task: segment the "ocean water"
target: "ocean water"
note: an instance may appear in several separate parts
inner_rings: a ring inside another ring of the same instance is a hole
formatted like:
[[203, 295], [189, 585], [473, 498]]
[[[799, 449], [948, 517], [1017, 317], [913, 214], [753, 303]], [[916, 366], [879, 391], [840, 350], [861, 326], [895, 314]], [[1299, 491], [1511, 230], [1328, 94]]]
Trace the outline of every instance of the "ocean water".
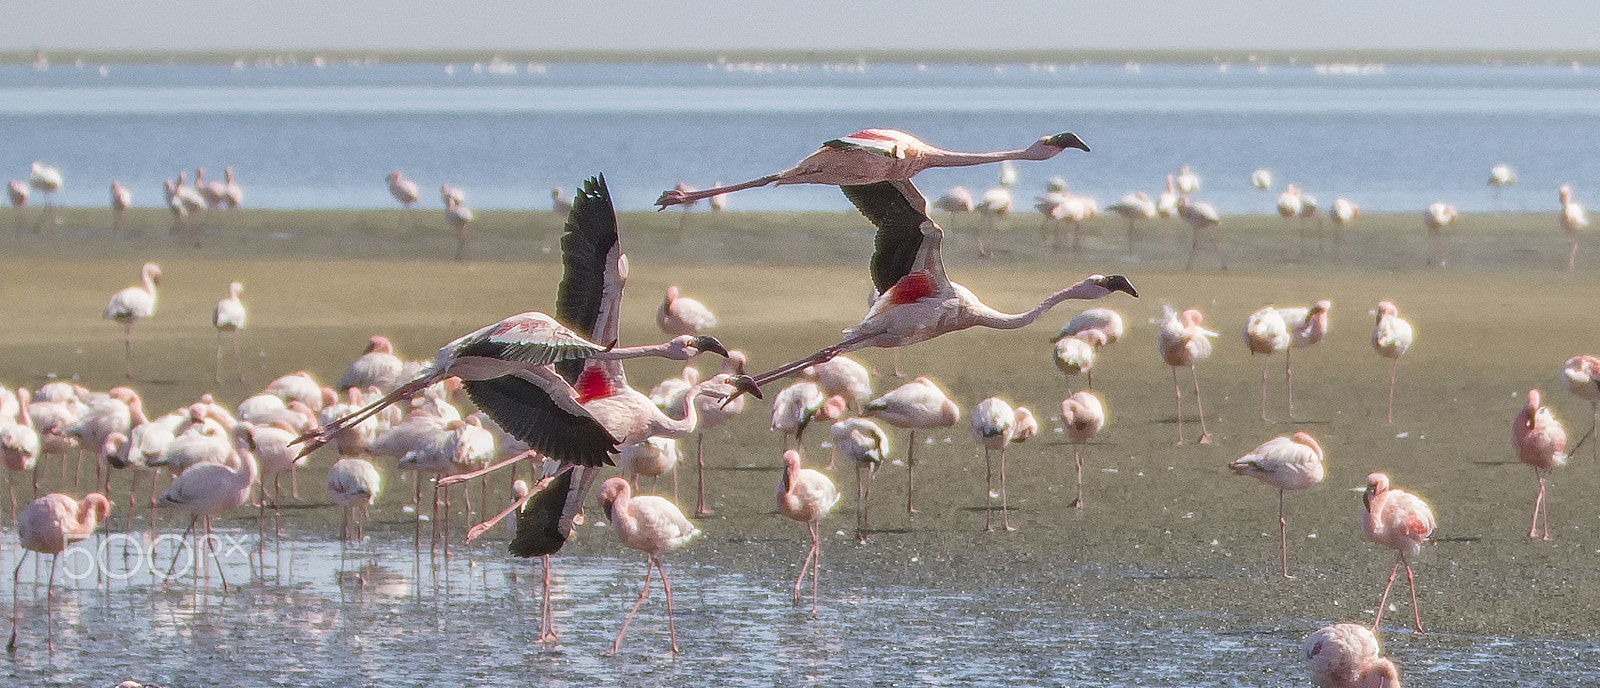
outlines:
[[[783, 169], [810, 153], [822, 141], [868, 127], [899, 128], [946, 149], [985, 150], [1023, 147], [1041, 134], [1075, 131], [1094, 149], [1019, 166], [1019, 196], [1036, 194], [1055, 174], [1106, 204], [1133, 190], [1161, 191], [1165, 175], [1189, 164], [1203, 177], [1200, 197], [1227, 213], [1272, 212], [1274, 196], [1248, 186], [1252, 169], [1272, 169], [1277, 187], [1291, 180], [1326, 203], [1345, 195], [1369, 211], [1410, 212], [1442, 199], [1465, 211], [1550, 209], [1560, 183], [1573, 183], [1580, 198], [1600, 181], [1600, 155], [1593, 133], [1600, 122], [1600, 69], [1577, 66], [1222, 65], [600, 64], [240, 64], [230, 66], [58, 64], [45, 71], [17, 65], [0, 68], [0, 123], [8, 137], [0, 152], [0, 178], [24, 179], [34, 159], [58, 165], [67, 180], [57, 202], [69, 205], [102, 206], [113, 178], [133, 189], [135, 205], [159, 207], [161, 182], [183, 169], [235, 167], [250, 206], [272, 208], [386, 207], [393, 204], [382, 181], [389, 170], [402, 169], [428, 193], [444, 181], [467, 190], [469, 205], [480, 209], [548, 207], [550, 188], [604, 172], [622, 209], [647, 209], [660, 191], [681, 180], [697, 187], [740, 181]], [[849, 208], [837, 191], [822, 187], [751, 190], [730, 197], [730, 208], [745, 210], [824, 210]], [[930, 195], [957, 184], [980, 190], [997, 184], [995, 167], [927, 171], [917, 179]], [[1489, 167], [1502, 161], [1516, 166], [1521, 183], [1498, 194], [1486, 185]]]

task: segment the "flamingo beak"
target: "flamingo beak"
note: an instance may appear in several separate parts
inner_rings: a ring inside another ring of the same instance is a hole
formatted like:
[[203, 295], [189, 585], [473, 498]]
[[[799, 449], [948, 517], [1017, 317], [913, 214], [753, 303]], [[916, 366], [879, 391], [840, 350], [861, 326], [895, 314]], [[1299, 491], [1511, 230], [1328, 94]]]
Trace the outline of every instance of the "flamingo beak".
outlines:
[[704, 335], [694, 337], [692, 342], [692, 346], [700, 351], [714, 353], [727, 358], [729, 351], [715, 337]]
[[750, 376], [742, 374], [730, 377], [726, 382], [737, 391], [726, 399], [722, 405], [724, 407], [743, 394], [749, 394], [759, 399], [764, 398], [759, 387]]
[[1063, 149], [1072, 148], [1087, 152], [1091, 149], [1075, 134], [1068, 132], [1049, 137], [1046, 142], [1050, 145]]
[[1122, 275], [1112, 275], [1100, 279], [1100, 286], [1112, 291], [1121, 291], [1127, 293], [1136, 298], [1140, 295], [1128, 279]]

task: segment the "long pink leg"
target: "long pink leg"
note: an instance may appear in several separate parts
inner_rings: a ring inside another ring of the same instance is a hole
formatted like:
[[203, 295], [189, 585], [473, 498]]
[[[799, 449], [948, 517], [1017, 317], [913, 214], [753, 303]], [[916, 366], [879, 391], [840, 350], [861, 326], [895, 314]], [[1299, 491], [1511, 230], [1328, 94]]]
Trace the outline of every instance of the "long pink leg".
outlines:
[[1285, 578], [1292, 579], [1296, 577], [1289, 574], [1287, 566], [1287, 546], [1286, 523], [1284, 508], [1284, 490], [1280, 488], [1279, 503], [1279, 511], [1280, 533], [1282, 573]]
[[675, 626], [672, 604], [672, 591], [670, 582], [665, 573], [664, 568], [658, 558], [652, 558], [655, 566], [661, 577], [664, 590], [665, 591], [669, 625], [669, 635], [671, 642], [671, 649], [674, 654], [680, 653], [681, 651], [676, 641]]
[[1420, 621], [1420, 608], [1417, 601], [1417, 595], [1414, 574], [1410, 566], [1403, 553], [1400, 553], [1400, 560], [1405, 566], [1411, 591], [1413, 606], [1415, 626], [1416, 630], [1419, 635], [1424, 633], [1422, 625]]
[[812, 524], [808, 522], [807, 526], [808, 532], [812, 537], [812, 542], [794, 585], [792, 601], [794, 605], [800, 604], [800, 590], [812, 564], [812, 559], [816, 552], [817, 547], [816, 536], [812, 529]]
[[1203, 409], [1203, 403], [1198, 382], [1197, 374], [1194, 366], [1190, 365], [1196, 401], [1197, 409], [1200, 415], [1200, 420], [1202, 427], [1202, 435], [1198, 442], [1202, 444], [1209, 444], [1213, 441], [1206, 427], [1206, 421]]
[[542, 555], [542, 565], [544, 570], [543, 583], [542, 613], [541, 626], [541, 642], [557, 640], [559, 637], [554, 630], [553, 607], [550, 595], [551, 571], [551, 564], [550, 555]]
[[626, 617], [612, 648], [608, 654], [616, 654], [620, 649], [620, 644], [630, 622], [633, 617], [648, 595], [650, 578], [652, 572], [655, 567], [655, 560], [653, 556], [647, 560], [647, 573], [643, 588], [635, 604]]
[[1391, 382], [1389, 390], [1388, 405], [1388, 423], [1393, 424], [1393, 403], [1398, 359], [1393, 359], [1391, 367]]
[[705, 466], [703, 458], [704, 431], [699, 431], [697, 435], [696, 452], [697, 474], [697, 499], [696, 514], [702, 516], [710, 515], [714, 512], [706, 507], [705, 492]]
[[1083, 509], [1083, 493], [1082, 489], [1083, 483], [1082, 477], [1083, 473], [1083, 461], [1081, 457], [1081, 443], [1075, 443], [1075, 458], [1077, 482], [1077, 498], [1074, 504], [1075, 509]]
[[908, 514], [918, 513], [913, 504], [914, 461], [915, 432], [913, 428], [908, 434], [907, 451], [908, 485], [907, 504], [907, 510]]
[[1381, 621], [1381, 617], [1385, 609], [1387, 597], [1403, 560], [1403, 556], [1397, 553], [1397, 557], [1395, 565], [1381, 598], [1376, 613], [1373, 625], [1373, 631], [1376, 632]]
[[817, 613], [817, 604], [819, 581], [821, 552], [820, 551], [820, 521], [812, 521], [810, 527], [811, 534], [813, 541], [813, 548], [816, 554], [812, 558], [813, 606], [812, 610], [813, 614]]
[[22, 549], [22, 553], [18, 558], [17, 564], [13, 572], [13, 600], [12, 631], [7, 646], [8, 651], [15, 651], [20, 619], [20, 604], [18, 600], [18, 592], [20, 588], [20, 571], [31, 550]]
[[[858, 524], [857, 535], [859, 543], [865, 543], [867, 539], [867, 499], [871, 476], [870, 469], [862, 462], [858, 462], [856, 468], [858, 487], [858, 497], [857, 506]], [[866, 477], [862, 477], [864, 467], [867, 471]]]
[[1292, 353], [1293, 345], [1285, 350], [1286, 358], [1286, 382], [1289, 405], [1289, 417], [1292, 422], [1294, 419], [1294, 401], [1293, 388], [1292, 365]]
[[1176, 367], [1171, 368], [1174, 381], [1176, 413], [1179, 435], [1178, 445], [1184, 445], [1183, 420], [1183, 416], [1181, 398], [1181, 384], [1178, 379]]
[[992, 532], [992, 513], [993, 491], [992, 487], [993, 477], [993, 465], [991, 452], [988, 448], [984, 448], [984, 453], [986, 461], [986, 483], [985, 494], [986, 504], [985, 513], [986, 519], [985, 532]]
[[[1540, 489], [1536, 502], [1535, 517], [1540, 519], [1543, 524], [1543, 539], [1548, 541], [1552, 539], [1548, 531], [1548, 506], [1544, 499], [1546, 485], [1544, 476], [1540, 473], [1539, 478]], [[1530, 530], [1530, 538], [1534, 535]]]
[[1006, 448], [1003, 444], [1000, 455], [1001, 477], [1002, 517], [1004, 530], [1013, 531], [1016, 529], [1009, 525], [1009, 513], [1007, 497], [1007, 491]]

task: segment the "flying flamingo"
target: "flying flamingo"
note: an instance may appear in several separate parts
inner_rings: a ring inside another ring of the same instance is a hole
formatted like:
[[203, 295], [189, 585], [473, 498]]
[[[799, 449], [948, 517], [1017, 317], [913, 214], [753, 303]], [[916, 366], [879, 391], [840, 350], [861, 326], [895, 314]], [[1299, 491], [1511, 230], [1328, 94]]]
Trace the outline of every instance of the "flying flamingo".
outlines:
[[1292, 351], [1297, 348], [1305, 348], [1320, 343], [1328, 331], [1331, 300], [1320, 300], [1309, 307], [1280, 308], [1276, 310], [1283, 319], [1291, 339], [1290, 346], [1285, 350], [1286, 368], [1286, 383], [1288, 392], [1290, 420], [1294, 420], [1294, 407], [1292, 365]]
[[[241, 423], [231, 428], [232, 448], [228, 460], [231, 465], [207, 462], [191, 465], [180, 473], [160, 500], [162, 504], [175, 505], [188, 511], [193, 515], [184, 537], [194, 530], [196, 523], [203, 521], [203, 534], [207, 547], [216, 558], [215, 546], [211, 536], [211, 518], [236, 508], [249, 501], [251, 489], [259, 477], [259, 467], [252, 450], [252, 429], [249, 424]], [[219, 560], [218, 571], [225, 588], [227, 583]]]
[[961, 419], [958, 405], [931, 380], [925, 377], [919, 377], [868, 403], [861, 414], [865, 417], [875, 417], [897, 427], [908, 429], [907, 452], [908, 485], [907, 500], [907, 513], [917, 513], [913, 503], [914, 489], [914, 451], [916, 430], [951, 427]]
[[113, 295], [103, 313], [103, 319], [113, 320], [123, 325], [125, 329], [125, 374], [128, 379], [133, 377], [131, 362], [131, 339], [134, 326], [142, 319], [154, 315], [157, 301], [156, 287], [159, 283], [162, 272], [155, 263], [145, 263], [141, 270], [141, 285], [124, 289]]
[[448, 197], [446, 205], [445, 216], [446, 220], [456, 235], [458, 243], [454, 257], [455, 261], [464, 261], [467, 242], [468, 238], [467, 227], [474, 219], [473, 211], [457, 201], [453, 197]]
[[417, 184], [413, 181], [406, 179], [400, 171], [396, 170], [389, 173], [387, 177], [387, 183], [390, 194], [407, 209], [421, 200], [420, 191]]
[[809, 569], [813, 583], [813, 614], [817, 612], [818, 577], [820, 568], [820, 522], [834, 507], [840, 499], [838, 489], [826, 475], [816, 470], [801, 468], [801, 457], [798, 451], [788, 450], [783, 453], [784, 471], [777, 488], [776, 500], [779, 513], [788, 518], [806, 524], [811, 538], [811, 545], [794, 588], [793, 603], [798, 605], [800, 601], [800, 589]]
[[656, 321], [661, 330], [670, 336], [698, 334], [702, 330], [715, 327], [717, 323], [716, 315], [699, 300], [680, 295], [680, 289], [676, 285], [667, 287], [664, 299], [657, 312]]
[[1368, 476], [1368, 484], [1364, 497], [1365, 510], [1362, 522], [1363, 533], [1366, 540], [1397, 550], [1397, 560], [1377, 609], [1372, 629], [1377, 630], [1386, 604], [1387, 597], [1400, 567], [1404, 565], [1407, 571], [1412, 595], [1415, 627], [1419, 634], [1423, 632], [1417, 601], [1414, 574], [1407, 560], [1407, 555], [1415, 556], [1436, 528], [1436, 522], [1430, 507], [1420, 497], [1398, 489], [1391, 489], [1388, 476], [1382, 473], [1373, 473]]
[[1192, 238], [1191, 251], [1185, 270], [1191, 269], [1203, 235], [1208, 237], [1217, 256], [1222, 270], [1227, 271], [1226, 261], [1220, 246], [1220, 242], [1214, 228], [1220, 224], [1220, 216], [1213, 206], [1208, 203], [1191, 201], [1187, 196], [1177, 199], [1177, 211], [1180, 217], [1192, 227]]
[[1428, 233], [1430, 248], [1426, 266], [1431, 267], [1436, 263], [1443, 267], [1442, 244], [1444, 238], [1443, 229], [1452, 224], [1458, 218], [1458, 213], [1453, 206], [1442, 202], [1436, 202], [1429, 205], [1424, 214], [1424, 223]]
[[1250, 453], [1230, 463], [1229, 467], [1235, 475], [1250, 476], [1279, 489], [1280, 549], [1283, 577], [1294, 578], [1288, 571], [1286, 521], [1284, 514], [1284, 491], [1310, 488], [1324, 479], [1324, 453], [1319, 443], [1308, 433], [1296, 432], [1293, 436], [1279, 437], [1262, 444]]
[[1271, 356], [1276, 352], [1288, 350], [1291, 340], [1286, 323], [1277, 309], [1269, 305], [1254, 312], [1247, 318], [1243, 332], [1244, 341], [1251, 355], [1262, 354], [1266, 355], [1261, 378], [1261, 420], [1269, 421], [1267, 413], [1267, 389]]
[[1546, 478], [1556, 468], [1565, 465], [1568, 459], [1566, 452], [1567, 436], [1563, 425], [1555, 419], [1551, 410], [1541, 405], [1541, 394], [1539, 390], [1533, 389], [1528, 392], [1526, 405], [1518, 414], [1512, 424], [1512, 443], [1521, 461], [1534, 469], [1539, 482], [1539, 489], [1535, 504], [1533, 525], [1528, 537], [1537, 537], [1543, 511], [1543, 540], [1550, 540], [1547, 521], [1548, 509], [1545, 503]]
[[1194, 173], [1189, 165], [1183, 165], [1176, 178], [1177, 186], [1180, 193], [1184, 195], [1190, 195], [1196, 193], [1200, 187], [1200, 179], [1198, 175]]
[[1211, 444], [1211, 438], [1205, 424], [1205, 416], [1195, 366], [1197, 362], [1210, 357], [1212, 350], [1211, 338], [1218, 337], [1218, 333], [1202, 328], [1203, 316], [1200, 311], [1193, 309], [1185, 310], [1180, 317], [1170, 306], [1164, 306], [1165, 317], [1158, 332], [1158, 349], [1166, 364], [1171, 366], [1175, 387], [1179, 436], [1178, 445], [1184, 444], [1181, 385], [1178, 381], [1177, 369], [1184, 366], [1190, 369], [1202, 427], [1202, 434], [1198, 442], [1204, 444]]
[[350, 541], [349, 523], [352, 510], [359, 504], [361, 512], [356, 521], [356, 542], [364, 540], [363, 526], [368, 518], [368, 509], [381, 492], [382, 485], [381, 476], [369, 460], [358, 457], [345, 457], [336, 462], [330, 469], [327, 486], [330, 495], [341, 508], [343, 515], [341, 530], [343, 540]]
[[773, 184], [777, 185], [807, 183], [838, 185], [866, 185], [887, 181], [909, 181], [914, 175], [928, 168], [967, 166], [1009, 160], [1048, 160], [1070, 147], [1088, 152], [1088, 147], [1075, 135], [1068, 133], [1042, 137], [1026, 149], [980, 153], [952, 152], [933, 147], [904, 132], [888, 129], [867, 129], [842, 138], [825, 142], [821, 148], [790, 169], [775, 174], [717, 189], [686, 193], [674, 189], [664, 192], [655, 204], [664, 208], [670, 205], [690, 203], [713, 195]]
[[1391, 359], [1391, 375], [1388, 406], [1388, 422], [1393, 424], [1393, 399], [1398, 360], [1408, 351], [1413, 341], [1413, 328], [1409, 322], [1399, 317], [1396, 306], [1390, 301], [1380, 301], [1377, 310], [1377, 318], [1372, 337], [1372, 345], [1380, 356]]
[[90, 493], [81, 501], [61, 493], [52, 493], [36, 499], [23, 511], [17, 521], [18, 537], [23, 550], [13, 573], [13, 628], [7, 647], [8, 651], [15, 651], [20, 620], [20, 605], [17, 600], [20, 571], [28, 553], [50, 554], [52, 558], [51, 573], [47, 588], [47, 649], [53, 653], [53, 613], [51, 606], [57, 557], [69, 544], [91, 537], [99, 522], [108, 517], [112, 504], [103, 494]]
[[888, 436], [878, 425], [865, 418], [849, 418], [835, 423], [831, 429], [833, 453], [843, 452], [856, 466], [857, 480], [857, 512], [858, 520], [857, 537], [859, 542], [865, 543], [868, 535], [868, 508], [871, 482], [876, 470], [890, 453]]
[[746, 380], [738, 380], [735, 386], [762, 385], [843, 353], [866, 347], [891, 348], [908, 346], [948, 333], [976, 326], [1013, 330], [1027, 325], [1058, 304], [1069, 299], [1099, 299], [1119, 290], [1137, 297], [1137, 291], [1126, 277], [1094, 275], [1051, 295], [1030, 311], [1016, 314], [1001, 313], [984, 304], [968, 289], [947, 279], [939, 248], [944, 232], [927, 215], [927, 203], [909, 181], [842, 187], [845, 194], [878, 227], [877, 248], [872, 260], [872, 281], [881, 294], [862, 321], [845, 331], [846, 339], [817, 353]]
[[620, 651], [620, 644], [631, 619], [648, 595], [651, 569], [659, 572], [665, 589], [672, 653], [681, 652], [676, 642], [675, 625], [672, 614], [672, 595], [670, 583], [659, 558], [688, 543], [701, 532], [670, 501], [654, 496], [632, 496], [627, 481], [621, 478], [610, 478], [601, 486], [600, 501], [610, 520], [610, 528], [624, 546], [644, 552], [648, 556], [646, 580], [640, 596], [626, 618], [615, 642], [608, 655]]
[[247, 312], [240, 298], [243, 290], [243, 283], [233, 282], [229, 286], [229, 296], [219, 301], [214, 308], [212, 322], [217, 331], [217, 363], [215, 381], [221, 383], [221, 369], [223, 362], [223, 341], [225, 334], [233, 339], [236, 363], [238, 366], [240, 383], [245, 381], [244, 366], [240, 352], [240, 341], [247, 319]]
[[1109, 205], [1106, 209], [1117, 214], [1128, 220], [1128, 255], [1135, 255], [1135, 225], [1137, 221], [1155, 219], [1159, 214], [1155, 203], [1146, 192], [1140, 191], [1133, 194], [1123, 196], [1118, 203]]
[[131, 205], [131, 193], [119, 180], [115, 180], [111, 183], [110, 192], [110, 202], [113, 215], [113, 232], [119, 236], [125, 233], [127, 221], [126, 214]]
[[[1561, 373], [1561, 380], [1566, 389], [1579, 398], [1590, 402], [1594, 413], [1594, 422], [1585, 437], [1595, 432], [1600, 425], [1600, 356], [1588, 355], [1579, 355], [1571, 358], [1566, 362]], [[1596, 460], [1600, 460], [1600, 444], [1596, 444]]]
[[1062, 421], [1069, 437], [1074, 445], [1074, 454], [1076, 469], [1077, 497], [1074, 503], [1075, 508], [1082, 509], [1084, 505], [1082, 486], [1083, 462], [1081, 455], [1082, 446], [1093, 439], [1103, 427], [1107, 418], [1104, 405], [1098, 394], [1091, 391], [1081, 391], [1071, 395], [1062, 402]]
[[1380, 648], [1378, 640], [1371, 630], [1358, 624], [1340, 623], [1325, 627], [1307, 637], [1303, 642], [1301, 650], [1302, 658], [1310, 670], [1312, 685], [1321, 688], [1400, 688], [1401, 684], [1397, 666], [1390, 660], [1379, 656]]
[[1579, 231], [1588, 226], [1589, 222], [1583, 205], [1572, 200], [1572, 191], [1570, 185], [1563, 184], [1559, 189], [1559, 196], [1562, 209], [1560, 217], [1560, 223], [1570, 245], [1569, 260], [1569, 272], [1575, 268], [1575, 259], [1578, 251]]
[[1009, 523], [1009, 511], [1006, 493], [1006, 450], [1009, 444], [1019, 440], [1017, 432], [1023, 418], [1032, 419], [1032, 414], [1026, 408], [1020, 407], [1014, 409], [1005, 401], [997, 397], [991, 397], [979, 403], [971, 415], [971, 427], [974, 438], [984, 450], [986, 465], [986, 531], [992, 532], [993, 471], [992, 452], [996, 450], [1000, 452], [1000, 472], [1003, 527], [1008, 531], [1016, 530]]

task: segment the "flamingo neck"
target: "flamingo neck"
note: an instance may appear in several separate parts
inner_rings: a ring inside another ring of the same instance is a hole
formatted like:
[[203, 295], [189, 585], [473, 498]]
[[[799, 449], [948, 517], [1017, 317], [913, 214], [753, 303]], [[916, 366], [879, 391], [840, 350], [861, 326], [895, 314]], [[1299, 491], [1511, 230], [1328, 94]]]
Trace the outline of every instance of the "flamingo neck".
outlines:
[[937, 149], [924, 153], [922, 157], [924, 163], [929, 167], [951, 167], [970, 166], [1010, 160], [1047, 160], [1054, 156], [1049, 150], [1036, 148], [977, 153], [949, 151]]
[[1052, 294], [1031, 310], [1021, 313], [1011, 314], [998, 311], [972, 298], [966, 309], [972, 320], [972, 324], [997, 329], [1016, 329], [1029, 325], [1058, 304], [1067, 300], [1096, 298], [1104, 289], [1092, 284], [1080, 283]]

